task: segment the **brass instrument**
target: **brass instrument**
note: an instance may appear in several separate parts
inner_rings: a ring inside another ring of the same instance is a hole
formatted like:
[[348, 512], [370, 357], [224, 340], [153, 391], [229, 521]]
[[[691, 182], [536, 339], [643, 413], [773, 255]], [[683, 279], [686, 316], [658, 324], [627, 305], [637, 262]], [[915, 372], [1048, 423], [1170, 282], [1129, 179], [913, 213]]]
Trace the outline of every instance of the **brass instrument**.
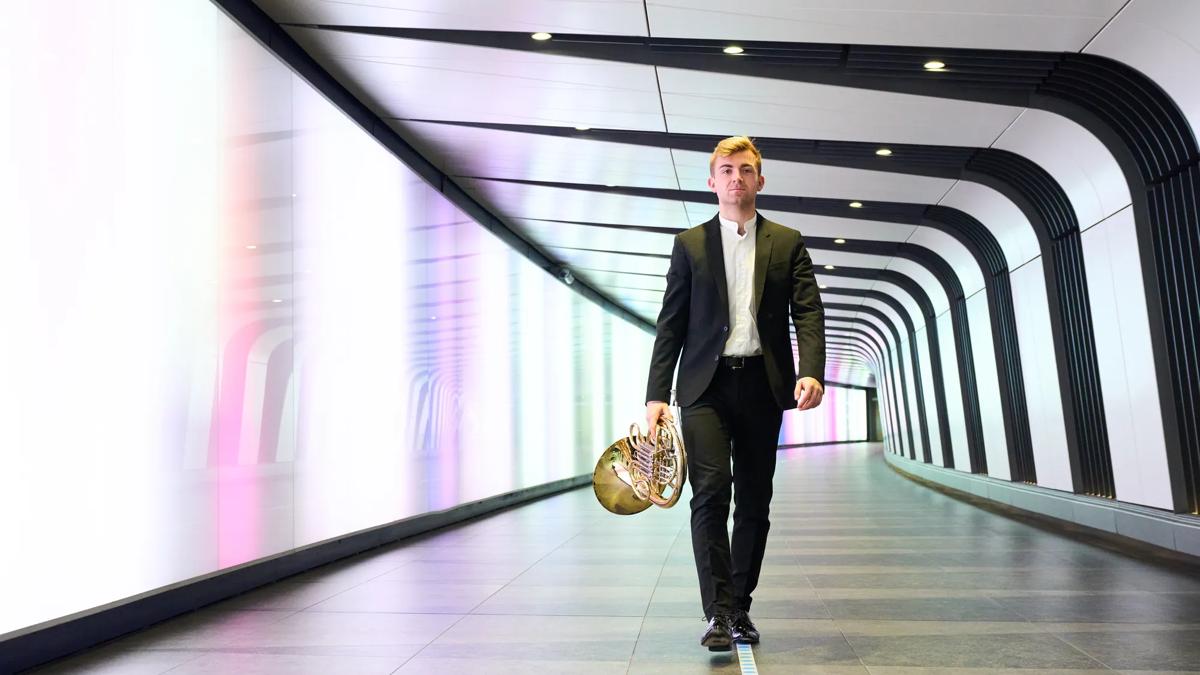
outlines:
[[598, 500], [610, 512], [620, 515], [628, 515], [641, 512], [652, 504], [668, 509], [678, 501], [686, 476], [686, 453], [682, 438], [674, 424], [663, 415], [653, 432], [653, 439], [643, 435], [637, 423], [631, 424], [628, 436], [616, 441], [603, 452], [593, 473], [593, 487]]

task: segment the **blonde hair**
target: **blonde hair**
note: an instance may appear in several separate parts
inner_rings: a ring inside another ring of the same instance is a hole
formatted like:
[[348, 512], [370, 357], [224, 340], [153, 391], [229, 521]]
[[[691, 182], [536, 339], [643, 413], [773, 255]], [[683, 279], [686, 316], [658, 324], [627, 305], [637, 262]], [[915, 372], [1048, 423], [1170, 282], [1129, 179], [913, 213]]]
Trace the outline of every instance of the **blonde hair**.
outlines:
[[756, 171], [761, 174], [761, 154], [751, 139], [745, 136], [733, 136], [724, 139], [718, 143], [710, 158], [710, 175], [714, 175], [715, 163], [718, 158], [725, 157], [744, 151], [750, 151], [755, 159]]

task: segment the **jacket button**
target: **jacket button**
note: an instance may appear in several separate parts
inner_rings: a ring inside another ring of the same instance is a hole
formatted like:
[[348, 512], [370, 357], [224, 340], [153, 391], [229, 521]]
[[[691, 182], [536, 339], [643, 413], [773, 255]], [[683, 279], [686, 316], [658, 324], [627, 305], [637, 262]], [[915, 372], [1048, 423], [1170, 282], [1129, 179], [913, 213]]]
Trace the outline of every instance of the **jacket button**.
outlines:
[[726, 325], [725, 327], [724, 325], [722, 329], [724, 333], [728, 331], [728, 326]]
[[716, 356], [714, 356], [714, 362], [719, 362], [720, 360], [720, 356], [718, 355]]

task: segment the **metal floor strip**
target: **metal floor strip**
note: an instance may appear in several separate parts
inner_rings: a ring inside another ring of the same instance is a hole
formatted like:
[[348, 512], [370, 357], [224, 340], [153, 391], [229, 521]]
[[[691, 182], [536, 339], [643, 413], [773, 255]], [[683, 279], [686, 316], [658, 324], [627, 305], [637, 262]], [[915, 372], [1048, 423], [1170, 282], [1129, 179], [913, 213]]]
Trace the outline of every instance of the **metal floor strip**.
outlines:
[[742, 675], [758, 675], [759, 672], [755, 661], [751, 645], [746, 643], [737, 643], [736, 647]]

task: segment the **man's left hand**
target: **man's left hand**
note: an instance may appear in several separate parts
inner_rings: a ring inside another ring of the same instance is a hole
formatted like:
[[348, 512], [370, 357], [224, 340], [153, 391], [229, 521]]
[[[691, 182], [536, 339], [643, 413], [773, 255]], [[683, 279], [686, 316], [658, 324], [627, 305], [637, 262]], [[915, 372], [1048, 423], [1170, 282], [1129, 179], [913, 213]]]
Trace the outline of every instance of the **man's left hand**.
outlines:
[[822, 402], [824, 390], [820, 382], [811, 377], [804, 377], [797, 381], [794, 393], [797, 403], [797, 409], [802, 410], [807, 410], [815, 408]]

